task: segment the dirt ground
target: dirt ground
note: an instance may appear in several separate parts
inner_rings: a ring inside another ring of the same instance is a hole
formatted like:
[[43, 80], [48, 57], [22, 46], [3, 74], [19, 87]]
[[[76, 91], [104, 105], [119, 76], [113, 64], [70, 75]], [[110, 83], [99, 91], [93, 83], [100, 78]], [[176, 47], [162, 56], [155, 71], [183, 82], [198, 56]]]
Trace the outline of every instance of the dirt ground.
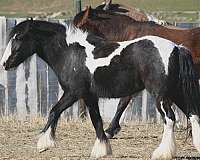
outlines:
[[[0, 159], [3, 160], [71, 160], [88, 160], [92, 148], [95, 140], [95, 133], [90, 121], [83, 122], [77, 121], [73, 121], [67, 122], [64, 120], [60, 120], [57, 131], [57, 138], [56, 140], [57, 144], [56, 148], [53, 148], [42, 153], [38, 153], [36, 149], [36, 145], [39, 133], [44, 125], [46, 121], [40, 119], [36, 119], [23, 122], [16, 120], [12, 118], [5, 118], [0, 120]], [[150, 159], [151, 154], [155, 148], [159, 145], [162, 136], [162, 125], [150, 124], [140, 124], [131, 123], [127, 124], [123, 124], [122, 130], [115, 138], [110, 141], [112, 146], [113, 151], [113, 155], [106, 158], [102, 158], [102, 160], [123, 160], [142, 159], [140, 160]], [[191, 144], [191, 139], [189, 138], [185, 143], [186, 133], [183, 129], [176, 129], [177, 156], [176, 159], [180, 160], [187, 159], [200, 159], [200, 156]], [[107, 124], [103, 125], [107, 127]]]

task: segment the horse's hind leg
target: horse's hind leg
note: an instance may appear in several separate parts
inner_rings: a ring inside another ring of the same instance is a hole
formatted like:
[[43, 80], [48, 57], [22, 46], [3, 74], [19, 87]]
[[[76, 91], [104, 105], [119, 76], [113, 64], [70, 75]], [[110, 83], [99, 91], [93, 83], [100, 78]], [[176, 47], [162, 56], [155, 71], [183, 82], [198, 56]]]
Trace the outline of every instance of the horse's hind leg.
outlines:
[[111, 122], [108, 128], [105, 130], [107, 138], [111, 138], [119, 132], [121, 128], [119, 122], [122, 115], [130, 101], [132, 97], [133, 96], [129, 96], [127, 97], [121, 98], [119, 103], [117, 107], [117, 110], [114, 116], [114, 117]]
[[192, 138], [193, 144], [200, 154], [200, 120], [198, 115], [191, 115], [189, 119], [190, 119], [191, 124], [192, 128]]
[[42, 132], [38, 141], [37, 146], [38, 151], [41, 152], [46, 150], [51, 147], [54, 147], [55, 145], [54, 138], [55, 140], [55, 132], [58, 120], [62, 112], [69, 107], [73, 105], [73, 103], [77, 101], [77, 98], [73, 96], [69, 96], [68, 94], [64, 94], [54, 107], [50, 111], [47, 123], [42, 131]]
[[158, 148], [153, 152], [152, 159], [154, 160], [158, 160], [162, 159], [166, 160], [171, 159], [174, 157], [176, 152], [175, 137], [173, 130], [174, 128], [175, 116], [173, 111], [171, 107], [172, 103], [170, 100], [165, 98], [165, 99], [157, 101], [157, 106], [158, 110], [162, 116], [162, 117], [164, 121], [164, 130], [162, 139], [160, 144]]
[[94, 159], [108, 155], [112, 154], [111, 146], [110, 145], [109, 141], [106, 136], [103, 129], [103, 125], [99, 110], [98, 101], [98, 99], [95, 95], [91, 94], [90, 94], [85, 97], [84, 98], [85, 103], [88, 108], [91, 120], [96, 132], [97, 139], [96, 140], [93, 148], [91, 154], [91, 158]]

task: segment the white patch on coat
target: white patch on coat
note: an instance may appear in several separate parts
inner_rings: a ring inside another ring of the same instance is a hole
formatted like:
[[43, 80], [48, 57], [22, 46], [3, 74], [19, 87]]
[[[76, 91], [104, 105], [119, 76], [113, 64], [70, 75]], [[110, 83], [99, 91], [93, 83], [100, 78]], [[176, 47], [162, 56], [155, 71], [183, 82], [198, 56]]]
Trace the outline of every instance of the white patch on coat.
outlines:
[[101, 157], [108, 156], [106, 155], [111, 155], [112, 153], [111, 144], [110, 146], [109, 140], [106, 141], [102, 141], [102, 142], [97, 138], [94, 145], [90, 156], [92, 160], [93, 159], [97, 159]]
[[37, 143], [37, 148], [39, 152], [42, 152], [46, 150], [51, 147], [55, 147], [55, 142], [52, 136], [51, 135], [51, 127], [49, 127], [47, 131], [41, 134], [39, 139]]
[[176, 45], [176, 44], [170, 41], [160, 37], [154, 36], [146, 36], [127, 41], [122, 42], [118, 42], [119, 46], [119, 47], [112, 52], [109, 56], [103, 58], [95, 59], [92, 53], [95, 48], [95, 46], [91, 44], [86, 40], [88, 35], [88, 33], [81, 30], [71, 25], [69, 25], [66, 30], [66, 38], [67, 44], [71, 44], [77, 42], [81, 45], [85, 47], [87, 57], [86, 60], [86, 65], [92, 74], [93, 74], [96, 69], [96, 68], [109, 65], [112, 58], [117, 55], [120, 55], [121, 51], [128, 46], [133, 43], [137, 42], [141, 40], [150, 40], [158, 50], [162, 59], [165, 69], [166, 74], [168, 74], [168, 64], [170, 55]]
[[160, 37], [154, 36], [146, 36], [149, 38], [146, 38], [150, 40], [155, 44], [153, 45], [157, 48], [162, 59], [162, 61], [164, 64], [165, 69], [165, 73], [168, 74], [168, 68], [169, 58], [175, 46], [177, 46], [176, 44], [166, 39]]
[[169, 58], [175, 46], [176, 45], [172, 42], [168, 40], [155, 36], [145, 36], [136, 39], [122, 42], [118, 42], [119, 46], [115, 51], [108, 56], [104, 58], [95, 59], [94, 60], [92, 56], [89, 60], [88, 58], [88, 64], [90, 65], [86, 65], [89, 67], [91, 74], [92, 72], [93, 74], [97, 67], [106, 66], [108, 66], [109, 65], [111, 60], [114, 56], [119, 55], [121, 54], [122, 50], [131, 44], [135, 43], [141, 40], [150, 40], [158, 50], [162, 59], [163, 63], [165, 67], [165, 71], [167, 75], [168, 71], [168, 66]]
[[5, 49], [2, 59], [1, 57], [0, 65], [3, 66], [3, 64], [7, 62], [7, 61], [11, 55], [11, 51], [12, 43], [13, 38], [11, 38], [7, 45], [6, 49]]
[[193, 144], [200, 154], [200, 130], [199, 117], [197, 115], [193, 115], [189, 118], [192, 126], [192, 136]]
[[92, 56], [92, 53], [95, 47], [86, 40], [88, 35], [88, 32], [86, 32], [80, 29], [73, 26], [73, 25], [70, 25], [66, 26], [66, 41], [68, 45], [71, 44], [75, 43], [76, 42], [80, 44], [80, 45], [85, 47], [86, 49], [85, 48], [87, 56]]
[[162, 106], [162, 101], [161, 104], [161, 108], [162, 110], [165, 114], [166, 125], [165, 123], [164, 126], [164, 130], [162, 139], [160, 144], [158, 148], [153, 152], [152, 157], [151, 159], [154, 160], [167, 159], [171, 159], [175, 156], [176, 152], [175, 136], [173, 130], [174, 122], [166, 116], [166, 112], [165, 111]]

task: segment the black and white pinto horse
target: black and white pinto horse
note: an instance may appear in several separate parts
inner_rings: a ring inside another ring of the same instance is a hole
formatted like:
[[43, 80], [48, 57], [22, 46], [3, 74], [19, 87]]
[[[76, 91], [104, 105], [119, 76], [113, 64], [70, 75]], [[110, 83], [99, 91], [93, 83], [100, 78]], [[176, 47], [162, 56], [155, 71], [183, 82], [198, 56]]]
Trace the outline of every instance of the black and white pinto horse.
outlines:
[[96, 140], [91, 153], [91, 158], [97, 158], [108, 155], [112, 153], [111, 147], [108, 139], [104, 131], [101, 117], [99, 111], [98, 100], [100, 97], [105, 98], [116, 98], [128, 96], [140, 91], [146, 88], [157, 100], [157, 108], [162, 116], [164, 123], [164, 131], [161, 143], [152, 155], [152, 159], [170, 159], [175, 156], [176, 149], [175, 140], [173, 129], [175, 120], [175, 116], [171, 106], [174, 103], [183, 111], [192, 124], [192, 128], [193, 144], [200, 153], [200, 126], [199, 122], [200, 110], [200, 97], [198, 81], [193, 66], [190, 51], [185, 48], [165, 39], [153, 36], [147, 36], [129, 41], [115, 43], [106, 41], [100, 38], [76, 28], [70, 22], [66, 27], [62, 25], [43, 21], [39, 21], [27, 20], [14, 27], [10, 34], [8, 45], [2, 58], [1, 63], [6, 70], [16, 67], [29, 57], [36, 53], [41, 58], [53, 69], [64, 91], [63, 95], [56, 105], [50, 111], [47, 123], [42, 132], [37, 144], [38, 150], [43, 151], [50, 147], [55, 146], [54, 138], [57, 122], [62, 112], [82, 97], [88, 108], [91, 119], [96, 132]]

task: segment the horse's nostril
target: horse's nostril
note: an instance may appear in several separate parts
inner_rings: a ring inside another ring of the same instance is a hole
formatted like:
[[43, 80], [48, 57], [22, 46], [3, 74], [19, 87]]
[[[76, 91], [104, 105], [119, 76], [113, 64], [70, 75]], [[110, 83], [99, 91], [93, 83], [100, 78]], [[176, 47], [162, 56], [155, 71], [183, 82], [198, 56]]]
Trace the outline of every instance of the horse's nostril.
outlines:
[[4, 66], [7, 64], [4, 62], [3, 65]]

